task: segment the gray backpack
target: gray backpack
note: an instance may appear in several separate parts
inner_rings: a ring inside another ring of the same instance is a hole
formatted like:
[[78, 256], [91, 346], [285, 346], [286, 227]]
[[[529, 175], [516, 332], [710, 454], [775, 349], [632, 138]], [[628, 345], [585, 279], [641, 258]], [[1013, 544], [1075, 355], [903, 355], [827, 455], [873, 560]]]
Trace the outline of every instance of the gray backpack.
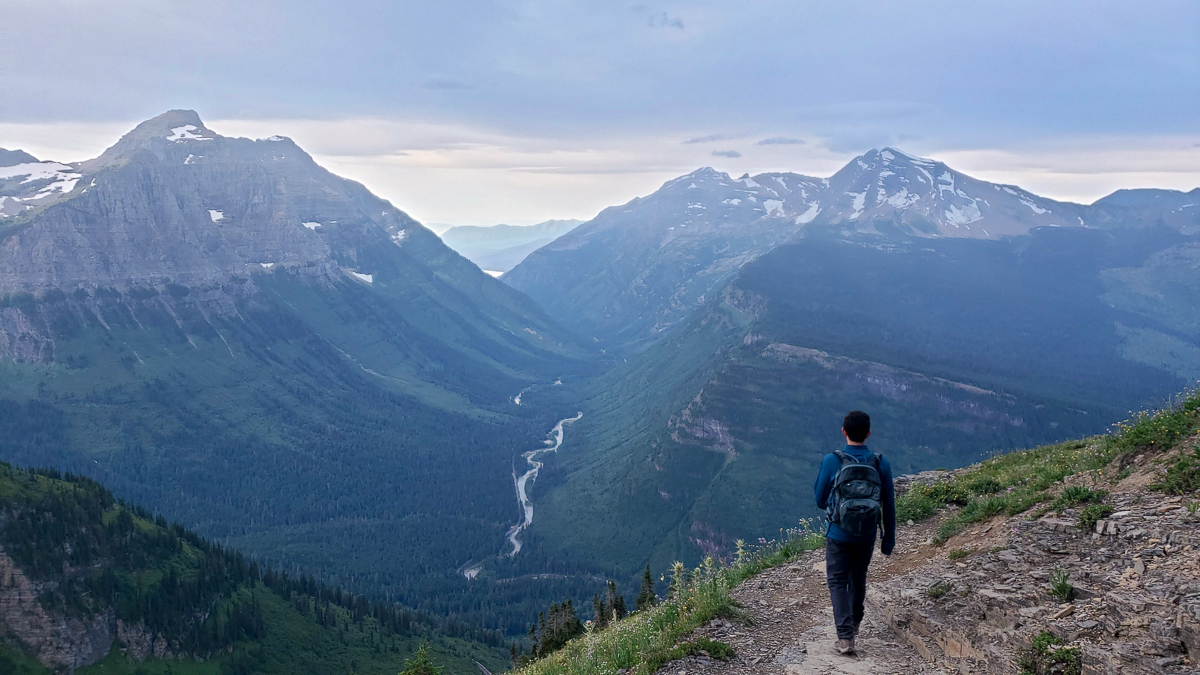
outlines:
[[853, 536], [866, 536], [882, 524], [882, 486], [880, 465], [881, 455], [875, 452], [865, 463], [843, 451], [837, 449], [834, 453], [841, 462], [841, 466], [834, 478], [827, 513], [829, 521]]

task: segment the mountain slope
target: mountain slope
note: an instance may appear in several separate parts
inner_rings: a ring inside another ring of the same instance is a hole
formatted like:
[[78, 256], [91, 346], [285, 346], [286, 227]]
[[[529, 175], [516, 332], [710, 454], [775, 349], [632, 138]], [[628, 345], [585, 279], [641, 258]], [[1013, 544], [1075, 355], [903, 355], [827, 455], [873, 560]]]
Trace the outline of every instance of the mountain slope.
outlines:
[[442, 240], [453, 249], [476, 264], [482, 269], [491, 272], [507, 272], [518, 264], [530, 253], [572, 230], [584, 221], [570, 219], [566, 220], [552, 220], [530, 226], [497, 225], [488, 227], [460, 226], [451, 228], [441, 235]]
[[1085, 207], [1042, 198], [1013, 186], [988, 183], [954, 170], [941, 162], [912, 156], [892, 148], [871, 151], [857, 158], [829, 179], [829, 186], [822, 199], [822, 215], [816, 222], [859, 231], [893, 232], [909, 236], [978, 238], [983, 239], [1024, 234], [1036, 227], [1057, 226], [1084, 226]]
[[890, 239], [815, 229], [747, 264], [723, 292], [630, 362], [600, 379], [557, 459], [544, 470], [537, 497], [539, 517], [530, 534], [549, 549], [634, 573], [648, 550], [657, 564], [731, 550], [736, 540], [768, 537], [814, 512], [806, 492], [846, 410], [866, 409], [875, 419], [873, 443], [901, 472], [965, 464], [988, 452], [1020, 448], [1100, 431], [1129, 411], [1182, 389], [1200, 377], [1200, 334], [1169, 310], [1190, 302], [1192, 289], [1160, 283], [1162, 305], [1140, 307], [1118, 279], [1124, 275], [1162, 280], [1188, 274], [1195, 240], [1168, 228], [1103, 231], [1078, 228], [1047, 228], [999, 241], [967, 239]]
[[192, 111], [173, 111], [140, 125], [98, 158], [70, 168], [79, 176], [68, 190], [0, 223], [0, 459], [24, 465], [51, 465], [102, 479], [122, 497], [149, 505], [209, 536], [272, 560], [336, 578], [350, 587], [399, 598], [441, 613], [472, 612], [471, 620], [520, 631], [529, 608], [489, 613], [457, 570], [462, 564], [502, 553], [505, 532], [517, 517], [511, 479], [512, 459], [551, 425], [555, 412], [512, 404], [516, 391], [588, 368], [589, 354], [527, 297], [488, 276], [402, 212], [355, 183], [331, 175], [288, 139], [227, 139], [207, 129]]
[[527, 293], [570, 328], [607, 345], [636, 344], [653, 338], [693, 309], [713, 290], [729, 279], [742, 264], [785, 240], [816, 214], [815, 200], [823, 181], [793, 174], [766, 174], [734, 180], [726, 174], [706, 168], [668, 182], [654, 194], [608, 210], [535, 252], [505, 276], [503, 281]]
[[437, 660], [459, 673], [476, 672], [475, 658], [493, 667], [503, 665], [505, 656], [493, 635], [493, 647], [447, 637], [409, 610], [390, 604], [372, 603], [304, 577], [292, 579], [247, 561], [241, 554], [221, 548], [182, 528], [116, 501], [110, 493], [94, 481], [55, 472], [28, 473], [0, 463], [0, 565], [5, 581], [0, 590], [0, 669], [7, 673], [93, 672], [120, 673], [175, 667], [203, 673], [246, 672], [274, 673], [329, 672], [395, 673], [422, 639], [432, 639]]
[[643, 346], [699, 306], [737, 272], [738, 268], [805, 229], [829, 229], [848, 234], [869, 234], [896, 237], [994, 239], [1023, 235], [1042, 227], [1138, 227], [1163, 225], [1191, 235], [1200, 230], [1200, 193], [1144, 190], [1121, 191], [1090, 206], [1048, 200], [1015, 186], [995, 184], [973, 178], [937, 161], [912, 156], [890, 147], [862, 154], [826, 180], [788, 174], [765, 174], [736, 180], [707, 168], [670, 181], [652, 195], [606, 210], [565, 237], [534, 252], [503, 279], [533, 297], [571, 328], [610, 347]]

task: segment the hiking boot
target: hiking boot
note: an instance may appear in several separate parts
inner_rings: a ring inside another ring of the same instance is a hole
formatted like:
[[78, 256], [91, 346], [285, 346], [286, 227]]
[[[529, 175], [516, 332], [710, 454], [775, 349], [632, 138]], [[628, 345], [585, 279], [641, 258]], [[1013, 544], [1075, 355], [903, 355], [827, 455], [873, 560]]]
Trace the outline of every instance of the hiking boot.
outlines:
[[854, 638], [849, 639], [838, 639], [835, 645], [835, 650], [842, 655], [851, 655], [855, 653]]

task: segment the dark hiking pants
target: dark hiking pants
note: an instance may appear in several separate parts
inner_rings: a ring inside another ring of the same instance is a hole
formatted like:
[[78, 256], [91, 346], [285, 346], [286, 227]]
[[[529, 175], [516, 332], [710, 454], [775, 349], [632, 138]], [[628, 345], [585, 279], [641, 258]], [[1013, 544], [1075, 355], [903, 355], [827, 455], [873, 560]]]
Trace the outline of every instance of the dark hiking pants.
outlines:
[[826, 538], [826, 562], [827, 580], [830, 591], [835, 622], [839, 639], [850, 639], [854, 637], [855, 627], [863, 620], [867, 573], [874, 548], [874, 544], [842, 542]]

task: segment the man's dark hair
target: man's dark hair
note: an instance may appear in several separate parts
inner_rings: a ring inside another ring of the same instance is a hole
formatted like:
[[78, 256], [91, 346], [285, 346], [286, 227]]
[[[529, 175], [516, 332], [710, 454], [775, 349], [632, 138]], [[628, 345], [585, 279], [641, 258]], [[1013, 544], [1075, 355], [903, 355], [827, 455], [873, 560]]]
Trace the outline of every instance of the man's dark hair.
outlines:
[[864, 412], [855, 410], [848, 413], [845, 417], [843, 423], [843, 427], [849, 440], [856, 443], [864, 442], [870, 433], [870, 417]]

